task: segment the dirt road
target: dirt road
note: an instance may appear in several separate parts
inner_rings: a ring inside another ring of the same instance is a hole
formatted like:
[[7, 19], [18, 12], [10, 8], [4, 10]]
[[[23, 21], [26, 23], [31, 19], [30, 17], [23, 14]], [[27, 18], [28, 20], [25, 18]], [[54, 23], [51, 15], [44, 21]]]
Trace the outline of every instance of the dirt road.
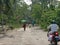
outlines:
[[27, 27], [26, 31], [23, 30], [23, 28], [15, 30], [14, 29], [11, 33], [11, 31], [9, 32], [5, 35], [0, 34], [0, 45], [49, 45], [48, 39], [46, 35], [48, 33], [41, 30], [37, 27], [33, 27], [31, 28]]

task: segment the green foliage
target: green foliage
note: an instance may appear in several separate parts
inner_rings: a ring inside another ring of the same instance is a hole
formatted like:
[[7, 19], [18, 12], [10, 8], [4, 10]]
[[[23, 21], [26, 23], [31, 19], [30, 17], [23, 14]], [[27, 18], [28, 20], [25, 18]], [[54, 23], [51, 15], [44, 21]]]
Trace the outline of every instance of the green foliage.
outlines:
[[56, 20], [59, 26], [60, 26], [60, 9], [58, 10], [57, 11], [57, 16]]
[[[2, 21], [1, 20], [3, 19], [3, 20], [6, 20], [6, 23], [7, 25], [12, 25], [13, 27], [20, 27], [21, 26], [21, 19], [23, 19], [24, 16], [26, 15], [26, 12], [27, 12], [27, 5], [24, 3], [22, 4], [23, 5], [23, 7], [20, 7], [20, 5], [17, 4], [17, 0], [3, 0], [4, 1], [0, 0], [0, 11], [2, 11], [3, 13], [0, 12], [0, 23], [2, 23]], [[2, 10], [3, 10], [3, 11]], [[2, 18], [3, 17], [3, 18]]]
[[[29, 6], [27, 6], [25, 3], [20, 4], [22, 5], [22, 7], [20, 5], [17, 4], [17, 0], [5, 0], [2, 2], [2, 0], [0, 0], [0, 11], [2, 11], [3, 10], [3, 14], [0, 12], [0, 23], [3, 15], [3, 21], [5, 18], [6, 22], [8, 24], [12, 25], [13, 27], [20, 27], [21, 24], [21, 19], [26, 19], [26, 17], [28, 17], [29, 16], [31, 18], [36, 21], [37, 24], [39, 24], [42, 28], [46, 28], [50, 23], [53, 19], [56, 20], [59, 26], [60, 26], [60, 8], [59, 8], [60, 6], [59, 7], [55, 9], [55, 6], [51, 4], [50, 6], [50, 8], [47, 8], [47, 0], [41, 0], [41, 4], [38, 3], [38, 1], [36, 3], [35, 2], [34, 3], [32, 3], [32, 11], [31, 12], [27, 10], [27, 9]], [[29, 13], [32, 13], [31, 15]], [[27, 18], [29, 20], [29, 19]], [[60, 5], [60, 4], [59, 4]]]
[[51, 10], [55, 10], [55, 6], [51, 4], [50, 7]]
[[42, 14], [41, 8], [39, 4], [34, 4], [32, 8], [32, 18], [36, 20], [37, 23], [39, 23], [39, 20]]
[[[41, 27], [46, 29], [49, 24], [50, 24], [52, 20], [56, 20], [57, 23], [60, 27], [60, 5], [59, 3], [58, 8], [55, 8], [55, 4], [54, 6], [53, 1], [44, 0], [40, 0], [41, 4], [37, 4], [40, 2], [35, 2], [37, 1], [33, 2], [32, 7], [33, 5], [32, 10], [32, 15], [31, 16], [34, 20], [35, 18], [35, 20]], [[49, 8], [47, 7], [47, 3], [48, 4], [51, 3]]]
[[40, 24], [40, 25], [44, 25], [41, 27], [46, 28], [54, 18], [55, 21], [57, 17], [56, 11], [51, 11], [53, 10], [46, 12], [45, 11], [41, 17]]

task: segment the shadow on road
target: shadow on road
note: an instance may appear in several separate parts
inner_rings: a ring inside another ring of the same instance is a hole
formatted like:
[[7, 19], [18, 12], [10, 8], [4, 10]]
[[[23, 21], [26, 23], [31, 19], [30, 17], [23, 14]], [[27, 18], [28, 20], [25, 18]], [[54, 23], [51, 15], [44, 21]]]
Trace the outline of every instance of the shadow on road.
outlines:
[[14, 38], [14, 36], [13, 35], [1, 34], [0, 35], [0, 39], [3, 38], [7, 37], [10, 38]]
[[42, 28], [38, 27], [33, 27], [33, 30], [40, 30]]

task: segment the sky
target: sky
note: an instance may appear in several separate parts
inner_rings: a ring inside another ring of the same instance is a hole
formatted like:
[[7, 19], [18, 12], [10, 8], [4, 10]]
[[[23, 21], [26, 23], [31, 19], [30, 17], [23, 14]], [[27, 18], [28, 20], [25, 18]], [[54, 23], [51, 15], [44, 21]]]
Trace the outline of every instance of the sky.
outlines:
[[59, 1], [60, 1], [60, 0], [57, 0]]
[[[32, 1], [30, 0], [23, 0], [25, 1], [27, 5], [31, 5], [32, 3]], [[60, 0], [57, 0], [59, 1], [60, 1]]]
[[31, 5], [32, 3], [32, 1], [30, 0], [23, 0], [25, 1], [27, 5]]

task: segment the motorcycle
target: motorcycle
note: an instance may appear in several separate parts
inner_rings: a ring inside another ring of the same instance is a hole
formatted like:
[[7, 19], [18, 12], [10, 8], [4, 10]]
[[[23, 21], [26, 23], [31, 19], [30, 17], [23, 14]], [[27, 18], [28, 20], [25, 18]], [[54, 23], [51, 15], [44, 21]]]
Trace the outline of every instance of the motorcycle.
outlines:
[[55, 33], [49, 34], [49, 36], [51, 45], [57, 45], [60, 40], [59, 37], [59, 33], [57, 32], [53, 32]]

